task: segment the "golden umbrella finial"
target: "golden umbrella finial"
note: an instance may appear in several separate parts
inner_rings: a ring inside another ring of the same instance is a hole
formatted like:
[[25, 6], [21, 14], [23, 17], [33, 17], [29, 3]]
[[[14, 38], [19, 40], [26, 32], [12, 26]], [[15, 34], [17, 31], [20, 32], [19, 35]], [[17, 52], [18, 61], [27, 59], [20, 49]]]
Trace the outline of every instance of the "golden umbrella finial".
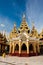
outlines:
[[16, 27], [16, 22], [14, 22], [14, 27]]
[[42, 29], [42, 34], [43, 32], [43, 27]]
[[16, 24], [14, 24], [14, 27], [16, 27]]
[[26, 17], [24, 13], [23, 15], [23, 19]]
[[34, 21], [32, 21], [32, 28], [34, 25]]

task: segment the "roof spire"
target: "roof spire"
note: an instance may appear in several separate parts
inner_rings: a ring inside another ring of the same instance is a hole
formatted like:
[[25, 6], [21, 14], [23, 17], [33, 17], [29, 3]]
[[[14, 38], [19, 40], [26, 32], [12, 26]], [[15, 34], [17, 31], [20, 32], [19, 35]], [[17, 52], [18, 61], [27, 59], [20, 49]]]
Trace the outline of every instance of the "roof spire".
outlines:
[[22, 17], [22, 22], [24, 23], [25, 22], [26, 24], [26, 17], [24, 13]]
[[34, 25], [34, 21], [32, 21], [32, 28]]
[[16, 24], [14, 24], [14, 27], [16, 27]]
[[32, 28], [34, 29], [35, 28], [34, 21], [32, 21]]
[[25, 19], [25, 14], [23, 14], [23, 19]]
[[43, 27], [42, 29], [42, 34], [43, 32]]

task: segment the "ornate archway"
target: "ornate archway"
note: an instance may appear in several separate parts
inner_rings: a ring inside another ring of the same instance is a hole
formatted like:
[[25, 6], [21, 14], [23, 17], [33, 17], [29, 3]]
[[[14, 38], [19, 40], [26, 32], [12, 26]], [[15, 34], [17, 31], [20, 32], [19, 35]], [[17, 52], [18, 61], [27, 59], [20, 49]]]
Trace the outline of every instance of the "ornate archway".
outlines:
[[38, 46], [36, 44], [36, 53], [38, 53]]
[[15, 53], [18, 53], [19, 51], [19, 46], [20, 45], [16, 44], [15, 49]]
[[21, 52], [27, 52], [27, 48], [25, 44], [23, 42], [23, 45], [21, 47]]
[[31, 43], [29, 46], [29, 52], [32, 53], [33, 53], [33, 45]]
[[13, 50], [13, 44], [11, 47], [11, 54]]
[[43, 45], [40, 45], [40, 54], [43, 55]]

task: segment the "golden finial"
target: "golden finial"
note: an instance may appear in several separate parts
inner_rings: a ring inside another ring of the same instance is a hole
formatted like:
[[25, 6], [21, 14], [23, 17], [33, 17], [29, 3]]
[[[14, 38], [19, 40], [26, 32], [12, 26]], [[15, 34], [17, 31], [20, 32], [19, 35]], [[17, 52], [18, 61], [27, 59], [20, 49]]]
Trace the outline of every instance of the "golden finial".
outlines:
[[6, 30], [3, 30], [2, 33], [4, 36], [6, 34]]
[[14, 27], [16, 27], [16, 24], [14, 24]]
[[43, 32], [43, 27], [42, 29], [42, 34]]
[[35, 28], [34, 21], [32, 21], [32, 28], [34, 29]]
[[6, 29], [4, 32], [4, 37], [6, 37]]
[[23, 20], [25, 18], [25, 14], [23, 14]]
[[14, 26], [16, 29], [16, 22], [14, 22]]
[[32, 28], [34, 25], [34, 21], [32, 21]]

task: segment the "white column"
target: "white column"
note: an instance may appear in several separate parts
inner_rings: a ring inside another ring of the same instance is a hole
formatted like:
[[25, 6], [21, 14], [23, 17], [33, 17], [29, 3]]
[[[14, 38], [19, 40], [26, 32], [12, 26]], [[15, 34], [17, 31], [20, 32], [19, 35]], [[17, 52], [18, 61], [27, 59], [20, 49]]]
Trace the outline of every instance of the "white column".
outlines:
[[12, 53], [14, 53], [14, 41], [13, 44], [13, 48]]
[[29, 40], [27, 38], [27, 54], [29, 54], [29, 41], [28, 43]]
[[19, 40], [19, 55], [21, 52], [21, 40]]

